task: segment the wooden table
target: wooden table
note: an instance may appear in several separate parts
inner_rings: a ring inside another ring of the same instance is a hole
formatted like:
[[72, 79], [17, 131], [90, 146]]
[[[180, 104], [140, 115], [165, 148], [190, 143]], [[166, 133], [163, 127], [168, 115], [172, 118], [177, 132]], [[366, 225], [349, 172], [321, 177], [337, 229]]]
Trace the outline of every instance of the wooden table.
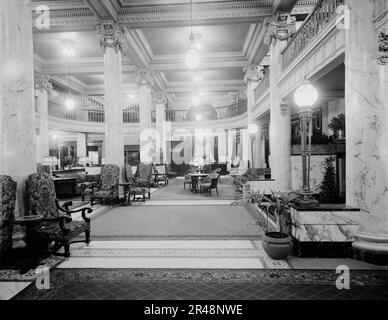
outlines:
[[210, 174], [198, 173], [187, 174], [190, 176], [192, 180], [191, 191], [197, 192], [196, 193], [200, 191], [199, 184], [199, 180], [203, 178], [208, 176]]
[[42, 215], [30, 215], [32, 216], [19, 217], [14, 219], [14, 224], [24, 226], [26, 227], [26, 238], [27, 262], [20, 266], [20, 274], [23, 274], [27, 272], [32, 269], [34, 269], [39, 265], [39, 261], [37, 256], [39, 252], [32, 242], [31, 233], [31, 228], [45, 219]]

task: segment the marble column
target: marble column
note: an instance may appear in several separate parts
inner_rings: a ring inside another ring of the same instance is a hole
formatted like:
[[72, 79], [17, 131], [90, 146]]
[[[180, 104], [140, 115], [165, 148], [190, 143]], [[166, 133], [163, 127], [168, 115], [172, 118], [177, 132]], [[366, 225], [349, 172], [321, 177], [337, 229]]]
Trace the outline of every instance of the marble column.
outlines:
[[152, 79], [150, 71], [142, 69], [138, 69], [136, 73], [137, 80], [139, 88], [139, 110], [140, 132], [140, 161], [146, 163], [152, 162], [154, 153], [155, 153], [154, 147], [152, 144], [153, 136], [151, 119], [152, 99], [152, 92], [151, 88], [152, 84]]
[[165, 95], [163, 92], [159, 92], [154, 95], [155, 106], [156, 108], [156, 130], [159, 142], [158, 150], [156, 150], [156, 160], [155, 158], [156, 163], [166, 163], [167, 160], [166, 155], [166, 128], [165, 113], [167, 100]]
[[[352, 244], [356, 248], [367, 252], [388, 254], [388, 149], [387, 145], [388, 137], [388, 108], [387, 104], [388, 72], [388, 66], [377, 64], [378, 43], [377, 38], [379, 30], [376, 30], [373, 21], [374, 0], [349, 0], [345, 2], [350, 10], [350, 24], [346, 32], [346, 58], [345, 62], [346, 72], [345, 104], [346, 124], [346, 201], [348, 205], [357, 207], [361, 209], [360, 225], [356, 241]], [[388, 26], [380, 25], [386, 31]]]
[[52, 89], [52, 85], [49, 81], [47, 76], [39, 72], [34, 71], [35, 92], [36, 112], [38, 123], [37, 123], [36, 146], [37, 162], [41, 163], [44, 156], [49, 156], [49, 137], [48, 114], [48, 96]]
[[77, 157], [83, 157], [87, 156], [86, 139], [86, 133], [78, 132], [76, 135], [77, 153]]
[[255, 136], [254, 153], [254, 167], [257, 168], [264, 168], [265, 166], [265, 158], [264, 160], [265, 154], [265, 148], [264, 144], [265, 140], [263, 140], [263, 125], [261, 121], [260, 120], [256, 120], [255, 122], [258, 128], [257, 132]]
[[[106, 22], [97, 25], [97, 33], [100, 44], [104, 51], [104, 81], [105, 103], [105, 164], [117, 164], [123, 171], [124, 163], [124, 145], [122, 99], [122, 68], [121, 57], [125, 44], [125, 40], [120, 26], [114, 23]], [[122, 173], [120, 177], [122, 178]]]
[[291, 126], [290, 111], [291, 105], [285, 104], [282, 101], [279, 93], [280, 89], [277, 83], [282, 73], [281, 60], [281, 52], [286, 42], [274, 37], [273, 38], [270, 45], [270, 68], [271, 72], [270, 83], [270, 128], [269, 132], [270, 148], [270, 164], [272, 179], [274, 179], [277, 190], [284, 192], [288, 192], [291, 191]]
[[33, 53], [32, 28], [32, 10], [30, 1], [20, 0], [2, 0], [0, 7], [0, 70], [1, 74], [0, 83], [1, 96], [0, 103], [0, 174], [11, 176], [17, 183], [16, 214], [22, 216], [27, 214], [25, 191], [25, 181], [28, 176], [36, 171], [35, 117], [34, 96]]

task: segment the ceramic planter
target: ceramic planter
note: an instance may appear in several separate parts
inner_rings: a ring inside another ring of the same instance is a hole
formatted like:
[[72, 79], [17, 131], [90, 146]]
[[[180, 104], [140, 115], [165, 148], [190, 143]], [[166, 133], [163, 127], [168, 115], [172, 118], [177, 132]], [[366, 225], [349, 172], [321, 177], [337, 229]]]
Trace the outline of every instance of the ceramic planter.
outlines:
[[269, 232], [264, 235], [262, 241], [262, 245], [265, 251], [271, 259], [279, 260], [286, 259], [291, 252], [292, 248], [292, 240], [291, 236], [286, 235], [275, 232]]

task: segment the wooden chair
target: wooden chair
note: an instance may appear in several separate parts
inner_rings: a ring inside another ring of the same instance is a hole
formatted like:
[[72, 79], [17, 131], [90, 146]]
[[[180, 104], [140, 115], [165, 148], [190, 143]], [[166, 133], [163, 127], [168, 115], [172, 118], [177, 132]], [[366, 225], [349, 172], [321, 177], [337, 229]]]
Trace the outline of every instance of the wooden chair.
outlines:
[[[43, 241], [47, 243], [54, 241], [55, 243], [53, 253], [57, 255], [62, 255], [66, 257], [70, 256], [70, 243], [83, 242], [89, 245], [91, 232], [90, 219], [85, 213], [92, 213], [92, 208], [86, 207], [72, 211], [68, 208], [73, 205], [71, 201], [67, 202], [61, 207], [58, 202], [55, 191], [54, 183], [51, 176], [43, 172], [39, 172], [29, 176], [26, 182], [29, 208], [32, 213], [43, 216], [44, 220], [32, 228], [29, 232], [35, 240]], [[82, 221], [76, 221], [72, 219], [72, 214], [81, 213]], [[85, 233], [85, 240], [77, 241], [72, 240], [81, 233]], [[57, 254], [56, 251], [63, 246], [64, 248], [64, 254]]]
[[158, 173], [157, 174], [154, 180], [156, 184], [159, 184], [159, 182], [163, 182], [165, 186], [167, 186], [169, 181], [168, 180], [166, 168], [166, 166], [165, 164], [161, 164], [159, 165], [155, 165], [153, 171], [154, 169], [154, 173]]
[[201, 192], [208, 192], [210, 196], [211, 194], [211, 190], [214, 189], [216, 190], [217, 196], [219, 196], [218, 187], [219, 178], [219, 174], [217, 173], [211, 173], [210, 175], [203, 180], [200, 184], [200, 188]]
[[136, 186], [145, 189], [146, 193], [148, 193], [148, 199], [152, 198], [151, 197], [151, 188], [154, 184], [152, 172], [153, 163], [149, 164], [139, 163], [136, 174], [134, 179], [136, 183]]
[[93, 191], [91, 195], [91, 204], [93, 207], [94, 200], [99, 198], [101, 202], [108, 200], [119, 200], [119, 180], [120, 170], [118, 166], [113, 164], [105, 164], [101, 169], [99, 191]]
[[128, 190], [128, 195], [129, 199], [132, 195], [133, 197], [133, 201], [137, 201], [138, 200], [135, 196], [141, 195], [142, 197], [142, 201], [145, 202], [146, 198], [145, 193], [146, 195], [146, 190], [143, 188], [138, 187], [136, 183], [132, 168], [130, 165], [126, 165], [125, 168], [125, 178], [126, 182], [130, 184]]

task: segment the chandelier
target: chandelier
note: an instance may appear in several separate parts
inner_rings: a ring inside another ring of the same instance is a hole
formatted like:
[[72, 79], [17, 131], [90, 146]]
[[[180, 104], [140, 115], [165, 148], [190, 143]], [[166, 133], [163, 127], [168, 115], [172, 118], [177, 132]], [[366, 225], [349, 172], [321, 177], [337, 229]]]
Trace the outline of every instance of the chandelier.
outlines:
[[201, 36], [198, 34], [193, 34], [193, 4], [192, 0], [191, 1], [191, 16], [190, 23], [191, 23], [190, 27], [191, 29], [189, 39], [189, 48], [185, 55], [185, 63], [188, 68], [193, 70], [197, 68], [200, 62], [200, 56], [198, 51], [202, 48], [201, 47], [199, 41], [199, 40]]

